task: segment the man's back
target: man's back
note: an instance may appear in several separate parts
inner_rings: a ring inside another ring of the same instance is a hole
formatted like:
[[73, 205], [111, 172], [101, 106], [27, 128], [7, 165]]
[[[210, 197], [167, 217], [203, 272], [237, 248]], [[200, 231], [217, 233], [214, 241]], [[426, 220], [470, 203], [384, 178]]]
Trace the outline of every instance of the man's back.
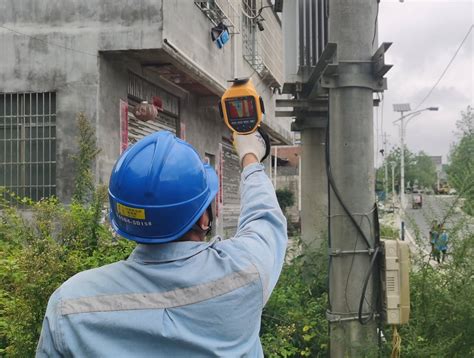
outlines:
[[275, 285], [282, 267], [287, 243], [286, 222], [277, 203], [273, 188], [261, 165], [250, 165], [242, 173], [242, 209], [236, 236], [230, 240], [205, 242], [174, 242], [157, 245], [138, 245], [128, 260], [78, 274], [63, 284], [50, 299], [37, 352], [38, 356], [123, 357], [148, 357], [152, 356], [175, 357], [224, 356], [228, 357], [243, 356], [263, 356], [258, 334], [262, 309]]

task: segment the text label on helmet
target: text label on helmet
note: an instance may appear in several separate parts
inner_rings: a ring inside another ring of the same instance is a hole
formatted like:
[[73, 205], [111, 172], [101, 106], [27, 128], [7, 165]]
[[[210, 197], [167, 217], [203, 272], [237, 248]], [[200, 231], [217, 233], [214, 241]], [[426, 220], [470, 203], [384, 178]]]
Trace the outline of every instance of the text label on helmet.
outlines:
[[121, 215], [129, 218], [145, 220], [145, 211], [144, 209], [134, 208], [123, 205], [119, 203], [117, 203], [117, 212]]

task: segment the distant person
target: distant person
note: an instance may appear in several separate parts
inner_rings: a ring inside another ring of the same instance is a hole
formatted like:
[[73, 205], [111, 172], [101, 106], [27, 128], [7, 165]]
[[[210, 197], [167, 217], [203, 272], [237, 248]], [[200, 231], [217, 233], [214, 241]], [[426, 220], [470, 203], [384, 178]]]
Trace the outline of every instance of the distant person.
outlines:
[[431, 247], [430, 259], [431, 257], [435, 258], [435, 244], [437, 240], [439, 233], [439, 226], [437, 220], [432, 221], [432, 225], [429, 232], [429, 235]]
[[438, 237], [435, 246], [436, 246], [437, 258], [438, 263], [440, 263], [440, 257], [442, 253], [441, 263], [442, 262], [444, 262], [447, 251], [448, 239], [448, 235], [444, 227], [444, 225], [440, 225], [440, 228]]

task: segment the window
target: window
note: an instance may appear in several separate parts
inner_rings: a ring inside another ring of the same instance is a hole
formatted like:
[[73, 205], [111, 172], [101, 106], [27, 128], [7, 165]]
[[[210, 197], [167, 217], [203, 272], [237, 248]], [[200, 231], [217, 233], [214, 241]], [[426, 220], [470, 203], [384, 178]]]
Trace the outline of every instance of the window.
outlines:
[[21, 197], [28, 197], [36, 201], [56, 194], [56, 95], [52, 91], [42, 93], [0, 93], [0, 185]]

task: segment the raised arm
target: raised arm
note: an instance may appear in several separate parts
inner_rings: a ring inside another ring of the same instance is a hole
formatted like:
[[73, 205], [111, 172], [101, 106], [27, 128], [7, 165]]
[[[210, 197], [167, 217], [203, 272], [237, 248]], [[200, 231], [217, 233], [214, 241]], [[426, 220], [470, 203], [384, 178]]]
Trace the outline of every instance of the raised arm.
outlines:
[[265, 151], [262, 147], [262, 141], [257, 132], [251, 135], [239, 136], [234, 139], [236, 148], [239, 154], [243, 168], [241, 176], [241, 212], [236, 235], [233, 240], [240, 248], [248, 253], [259, 270], [264, 288], [264, 302], [266, 302], [278, 279], [284, 262], [287, 240], [287, 226], [286, 219], [279, 206], [274, 189], [268, 177], [265, 173], [263, 165], [258, 162], [264, 155]]

